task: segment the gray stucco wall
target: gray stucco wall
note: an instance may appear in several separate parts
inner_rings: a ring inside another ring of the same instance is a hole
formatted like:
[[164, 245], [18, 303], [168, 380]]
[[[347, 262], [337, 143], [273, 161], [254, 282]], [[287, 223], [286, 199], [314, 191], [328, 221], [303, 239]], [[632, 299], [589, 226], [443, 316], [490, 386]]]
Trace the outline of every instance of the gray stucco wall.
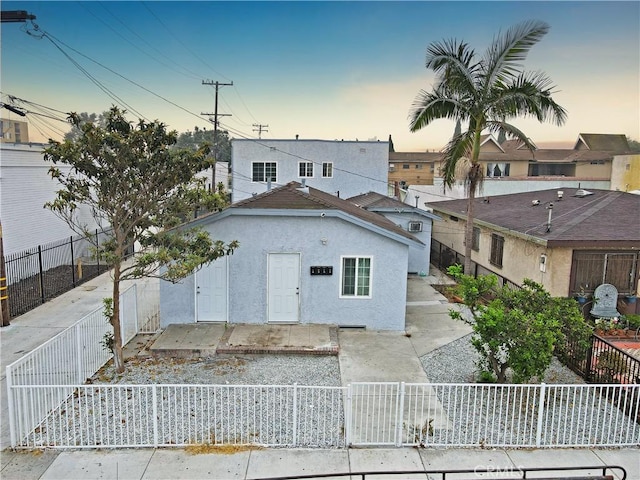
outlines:
[[428, 276], [430, 261], [430, 249], [432, 229], [432, 220], [421, 215], [409, 212], [403, 213], [387, 213], [386, 211], [383, 215], [397, 225], [408, 231], [409, 222], [415, 221], [422, 222], [422, 232], [411, 233], [425, 245], [422, 247], [411, 245], [409, 249], [408, 266], [408, 273], [416, 273], [425, 272]]
[[[376, 234], [337, 218], [231, 216], [203, 227], [215, 238], [227, 241], [237, 239], [241, 245], [229, 259], [229, 323], [267, 323], [267, 259], [269, 253], [300, 253], [300, 323], [312, 323], [362, 326], [377, 330], [404, 330], [406, 294], [408, 247], [392, 239]], [[179, 284], [161, 283], [161, 327], [173, 323], [191, 323], [195, 321], [194, 278], [190, 277]], [[372, 298], [340, 298], [341, 255], [372, 257]], [[310, 276], [310, 266], [333, 266], [333, 276]], [[326, 246], [320, 240], [326, 238]]]
[[[232, 141], [232, 201], [236, 202], [249, 197], [254, 193], [259, 194], [267, 191], [267, 184], [263, 182], [252, 182], [252, 162], [275, 162], [277, 166], [277, 181], [272, 186], [283, 185], [291, 181], [301, 181], [298, 166], [299, 162], [305, 160], [314, 162], [313, 177], [305, 179], [307, 185], [335, 195], [339, 192], [340, 198], [346, 198], [372, 191], [386, 195], [388, 175], [388, 142], [356, 141], [296, 140], [263, 140], [259, 142], [241, 139]], [[322, 162], [333, 162], [333, 178], [322, 178]]]

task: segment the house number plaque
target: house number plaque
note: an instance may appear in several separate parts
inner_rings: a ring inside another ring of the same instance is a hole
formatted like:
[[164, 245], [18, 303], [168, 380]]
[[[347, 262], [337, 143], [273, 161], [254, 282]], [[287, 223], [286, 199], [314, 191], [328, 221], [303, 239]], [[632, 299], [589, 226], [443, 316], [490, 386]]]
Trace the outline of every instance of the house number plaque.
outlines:
[[310, 274], [313, 275], [332, 275], [333, 273], [333, 267], [331, 266], [311, 266], [310, 269]]

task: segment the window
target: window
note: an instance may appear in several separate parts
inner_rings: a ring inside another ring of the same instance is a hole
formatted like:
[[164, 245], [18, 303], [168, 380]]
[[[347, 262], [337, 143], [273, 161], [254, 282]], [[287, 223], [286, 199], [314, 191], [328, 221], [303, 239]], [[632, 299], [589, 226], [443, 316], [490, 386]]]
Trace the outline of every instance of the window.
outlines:
[[472, 249], [476, 251], [479, 251], [480, 247], [480, 228], [478, 227], [473, 227], [472, 242]]
[[431, 163], [430, 166], [430, 173], [432, 173], [433, 174], [435, 170], [435, 166], [434, 163]]
[[488, 163], [487, 166], [486, 177], [492, 177], [490, 178], [499, 177], [508, 177], [510, 172], [510, 163]]
[[277, 164], [274, 162], [252, 162], [252, 182], [262, 182], [271, 181], [275, 182], [277, 177]]
[[342, 257], [341, 287], [341, 297], [370, 297], [371, 289], [371, 257]]
[[529, 176], [568, 176], [572, 177], [575, 176], [576, 167], [576, 163], [566, 164], [529, 164]]
[[422, 169], [423, 167], [423, 165], [421, 164], [416, 164], [415, 167], [415, 169]]
[[21, 133], [20, 126], [18, 123], [14, 123], [14, 129], [15, 139], [15, 143], [21, 143]]
[[504, 244], [504, 237], [496, 234], [492, 234], [491, 239], [491, 249], [489, 261], [492, 264], [499, 267], [502, 267], [503, 256]]
[[409, 169], [410, 167], [410, 165], [408, 164], [403, 164], [402, 168], [405, 169]]
[[324, 162], [322, 165], [322, 174], [323, 178], [332, 178], [333, 176], [333, 163], [331, 162]]
[[311, 162], [299, 162], [299, 177], [313, 177], [313, 163]]

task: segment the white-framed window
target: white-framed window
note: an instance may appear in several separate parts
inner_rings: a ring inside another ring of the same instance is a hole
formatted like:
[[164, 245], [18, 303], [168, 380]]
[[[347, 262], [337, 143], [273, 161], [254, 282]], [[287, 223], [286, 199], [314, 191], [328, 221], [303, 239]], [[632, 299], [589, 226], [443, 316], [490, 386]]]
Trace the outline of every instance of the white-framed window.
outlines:
[[333, 162], [323, 162], [322, 167], [322, 177], [325, 178], [332, 178], [333, 176]]
[[341, 288], [340, 297], [350, 297], [371, 298], [372, 258], [368, 257], [344, 256], [341, 259]]
[[313, 177], [313, 162], [299, 162], [299, 177], [304, 178], [308, 178]]
[[277, 166], [276, 162], [252, 162], [252, 182], [265, 182], [269, 181], [276, 182], [277, 176]]

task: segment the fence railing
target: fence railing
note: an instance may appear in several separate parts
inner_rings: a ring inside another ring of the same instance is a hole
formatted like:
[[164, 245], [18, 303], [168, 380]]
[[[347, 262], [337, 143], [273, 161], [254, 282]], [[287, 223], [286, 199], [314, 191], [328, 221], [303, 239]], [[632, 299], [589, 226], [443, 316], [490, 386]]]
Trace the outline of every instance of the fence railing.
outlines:
[[90, 279], [106, 271], [108, 267], [96, 256], [94, 247], [101, 244], [108, 236], [107, 232], [96, 230], [91, 241], [83, 236], [73, 236], [66, 239], [35, 247], [5, 256], [5, 265], [7, 277], [10, 315], [16, 317], [32, 309]]
[[[33, 430], [68, 397], [76, 391], [76, 385], [83, 383], [92, 376], [111, 358], [112, 354], [101, 343], [107, 333], [112, 332], [112, 328], [101, 307], [88, 314], [80, 320], [17, 361], [7, 367], [8, 406], [11, 417], [10, 421], [12, 444], [16, 437]], [[137, 327], [136, 284], [132, 286], [121, 294], [121, 331], [124, 344], [136, 335]], [[38, 391], [36, 402], [27, 401], [24, 395], [33, 395]], [[39, 388], [47, 385], [58, 385], [57, 389]]]
[[[358, 383], [344, 387], [249, 385], [11, 385], [10, 390], [17, 426], [12, 443], [14, 447], [86, 448], [183, 446], [193, 444], [255, 444], [264, 446], [317, 447], [371, 446], [546, 447], [634, 446], [640, 443], [640, 425], [633, 420], [640, 409], [640, 385], [513, 385]], [[40, 407], [54, 398], [59, 403], [46, 412]], [[622, 389], [628, 389], [632, 394], [620, 395]]]

